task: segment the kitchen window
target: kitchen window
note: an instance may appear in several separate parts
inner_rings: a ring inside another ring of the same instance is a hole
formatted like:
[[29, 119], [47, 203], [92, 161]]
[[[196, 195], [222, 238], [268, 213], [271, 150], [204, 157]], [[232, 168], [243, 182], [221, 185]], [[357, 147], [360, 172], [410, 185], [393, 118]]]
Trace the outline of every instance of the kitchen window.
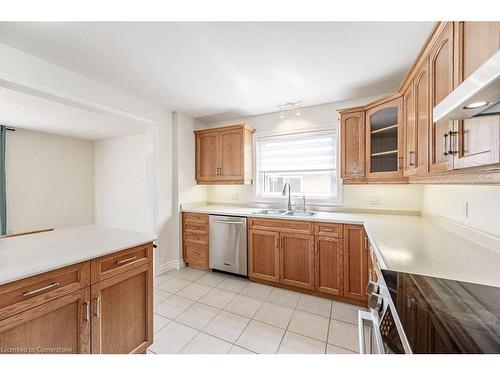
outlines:
[[261, 197], [281, 197], [285, 183], [290, 183], [292, 195], [299, 196], [304, 195], [308, 198], [337, 201], [339, 197], [338, 191], [339, 185], [337, 170], [337, 133], [335, 129], [324, 131], [315, 131], [278, 135], [257, 137], [256, 142], [257, 151], [256, 156], [256, 196]]

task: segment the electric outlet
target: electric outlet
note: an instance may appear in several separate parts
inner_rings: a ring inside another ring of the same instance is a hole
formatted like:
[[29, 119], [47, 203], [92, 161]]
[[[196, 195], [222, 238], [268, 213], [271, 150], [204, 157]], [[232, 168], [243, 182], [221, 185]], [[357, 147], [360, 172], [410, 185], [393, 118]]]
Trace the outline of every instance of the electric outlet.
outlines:
[[461, 212], [461, 213], [464, 218], [468, 218], [469, 216], [469, 203], [470, 202], [466, 201], [462, 203]]
[[238, 192], [234, 192], [233, 194], [232, 192], [232, 200], [234, 201], [238, 201], [239, 199], [239, 194]]
[[370, 196], [369, 197], [369, 205], [372, 205], [377, 206], [381, 204], [380, 201], [380, 196], [376, 195], [372, 195]]

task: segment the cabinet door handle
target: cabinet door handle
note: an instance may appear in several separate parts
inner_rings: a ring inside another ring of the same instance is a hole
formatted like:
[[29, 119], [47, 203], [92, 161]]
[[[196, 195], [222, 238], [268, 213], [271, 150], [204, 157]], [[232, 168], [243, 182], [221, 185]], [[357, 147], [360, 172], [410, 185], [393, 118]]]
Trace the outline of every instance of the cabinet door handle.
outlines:
[[122, 260], [116, 261], [116, 264], [119, 265], [130, 262], [136, 259], [138, 257], [136, 256], [132, 256], [134, 257], [130, 257]]
[[90, 318], [90, 303], [88, 302], [84, 302], [83, 307], [84, 305], [84, 319], [83, 317], [84, 322], [89, 322]]
[[368, 238], [365, 236], [364, 240], [365, 238], [365, 250], [368, 250], [369, 246], [368, 245]]
[[279, 248], [279, 246], [278, 241], [279, 243], [279, 239], [280, 238], [276, 237], [275, 242], [275, 247], [278, 248]]
[[414, 151], [410, 151], [408, 152], [409, 158], [409, 166], [415, 166], [415, 164], [413, 160], [413, 156], [415, 152]]
[[96, 306], [95, 310], [94, 315], [98, 319], [101, 313], [101, 302], [100, 297], [98, 297], [94, 300], [96, 301]]
[[448, 149], [447, 145], [448, 141], [448, 135], [449, 137], [448, 133], [446, 133], [444, 134], [443, 135], [444, 140], [443, 145], [443, 155], [447, 156], [448, 154]]
[[458, 133], [457, 131], [449, 131], [449, 154], [452, 155], [458, 153], [457, 149], [456, 151], [455, 148], [455, 144], [459, 142], [456, 142], [456, 137]]
[[59, 282], [55, 282], [48, 285], [31, 291], [27, 291], [22, 293], [23, 297], [27, 297], [37, 293], [51, 289], [60, 285]]

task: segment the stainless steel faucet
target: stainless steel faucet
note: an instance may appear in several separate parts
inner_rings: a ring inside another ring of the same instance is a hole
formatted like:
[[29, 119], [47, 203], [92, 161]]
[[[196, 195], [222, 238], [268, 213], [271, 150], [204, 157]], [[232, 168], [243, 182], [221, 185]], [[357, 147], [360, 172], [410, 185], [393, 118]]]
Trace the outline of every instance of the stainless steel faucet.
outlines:
[[287, 209], [288, 211], [292, 211], [291, 198], [291, 188], [289, 183], [285, 183], [284, 186], [282, 193], [283, 196], [286, 196], [287, 193], [286, 192], [288, 186], [288, 192]]

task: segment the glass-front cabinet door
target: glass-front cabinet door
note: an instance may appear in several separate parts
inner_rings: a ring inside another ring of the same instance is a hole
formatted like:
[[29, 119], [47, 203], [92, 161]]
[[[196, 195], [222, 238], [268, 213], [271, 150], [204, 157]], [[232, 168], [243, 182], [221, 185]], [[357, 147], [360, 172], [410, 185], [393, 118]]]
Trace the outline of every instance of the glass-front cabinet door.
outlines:
[[402, 98], [397, 98], [372, 108], [367, 111], [366, 142], [366, 161], [367, 169], [366, 171], [367, 179], [372, 181], [392, 179], [403, 179], [402, 146]]

